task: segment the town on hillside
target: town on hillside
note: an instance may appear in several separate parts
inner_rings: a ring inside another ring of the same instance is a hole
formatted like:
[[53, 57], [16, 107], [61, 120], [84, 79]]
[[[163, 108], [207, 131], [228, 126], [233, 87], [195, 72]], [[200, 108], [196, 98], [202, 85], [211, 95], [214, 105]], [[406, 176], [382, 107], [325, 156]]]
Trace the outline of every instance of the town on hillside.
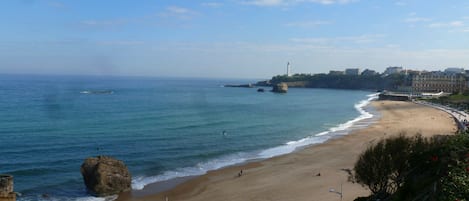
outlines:
[[366, 69], [362, 71], [358, 68], [348, 68], [344, 70], [332, 70], [328, 73], [312, 74], [292, 74], [289, 65], [286, 74], [274, 76], [271, 80], [258, 82], [256, 85], [261, 86], [268, 86], [280, 83], [285, 83], [290, 87], [325, 88], [348, 89], [359, 89], [366, 90], [389, 91], [417, 95], [432, 93], [443, 93], [448, 94], [463, 93], [469, 90], [469, 71], [462, 68], [447, 68], [443, 71], [422, 71], [407, 69], [400, 67], [388, 67], [384, 72], [380, 73], [374, 70]]

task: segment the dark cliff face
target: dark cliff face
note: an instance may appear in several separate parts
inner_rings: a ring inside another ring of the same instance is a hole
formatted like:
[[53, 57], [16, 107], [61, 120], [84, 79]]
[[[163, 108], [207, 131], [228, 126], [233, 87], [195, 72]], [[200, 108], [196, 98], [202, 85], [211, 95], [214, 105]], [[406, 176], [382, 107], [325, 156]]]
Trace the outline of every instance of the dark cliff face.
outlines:
[[288, 85], [285, 83], [280, 83], [273, 85], [273, 87], [272, 92], [279, 93], [287, 93], [288, 89]]
[[386, 76], [376, 75], [338, 75], [316, 74], [315, 75], [299, 74], [300, 75], [289, 76], [291, 77], [283, 76], [275, 76], [269, 81], [274, 85], [282, 82], [286, 83], [290, 87], [320, 88], [347, 89], [384, 90], [395, 90], [401, 86], [410, 86], [411, 84], [408, 77], [404, 75], [399, 74]]

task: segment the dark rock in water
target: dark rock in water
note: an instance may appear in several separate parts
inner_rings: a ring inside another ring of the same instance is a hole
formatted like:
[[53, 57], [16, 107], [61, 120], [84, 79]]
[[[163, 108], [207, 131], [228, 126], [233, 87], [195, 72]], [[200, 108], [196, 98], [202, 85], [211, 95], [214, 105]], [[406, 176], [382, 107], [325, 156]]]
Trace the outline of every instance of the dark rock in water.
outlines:
[[86, 91], [82, 91], [79, 93], [84, 94], [112, 94], [115, 92], [111, 90], [84, 90]]
[[244, 84], [236, 85], [226, 84], [228, 85], [224, 85], [224, 87], [235, 87], [248, 88], [252, 88], [256, 86], [252, 84]]
[[105, 196], [117, 194], [121, 192], [127, 191], [131, 190], [131, 175], [126, 166], [122, 161], [110, 157], [104, 156], [100, 156], [94, 157], [87, 158], [84, 162], [81, 167], [81, 173], [83, 177], [85, 185], [89, 191], [98, 196]]
[[273, 87], [272, 92], [279, 93], [287, 93], [288, 89], [288, 85], [285, 83], [280, 83], [273, 85]]
[[263, 92], [266, 91], [262, 88], [260, 88], [256, 91], [259, 92]]

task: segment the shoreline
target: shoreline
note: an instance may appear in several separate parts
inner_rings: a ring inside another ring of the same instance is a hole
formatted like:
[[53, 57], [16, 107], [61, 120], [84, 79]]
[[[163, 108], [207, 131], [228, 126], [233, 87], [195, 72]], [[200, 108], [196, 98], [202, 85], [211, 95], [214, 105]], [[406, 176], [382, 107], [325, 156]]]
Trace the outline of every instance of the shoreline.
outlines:
[[[370, 100], [373, 98], [370, 94], [370, 99], [366, 100], [366, 99], [361, 102], [355, 105], [360, 113], [360, 115], [356, 118], [335, 126], [325, 131], [316, 134], [315, 136], [320, 136], [325, 133], [330, 134], [329, 138], [324, 141], [297, 147], [294, 151], [288, 153], [265, 158], [259, 158], [249, 159], [243, 162], [230, 165], [213, 170], [210, 170], [203, 174], [178, 177], [163, 181], [159, 181], [145, 185], [143, 189], [134, 189], [130, 192], [121, 193], [119, 199], [117, 201], [144, 197], [170, 190], [183, 183], [207, 174], [211, 172], [228, 168], [237, 168], [245, 166], [245, 165], [257, 163], [277, 157], [279, 157], [294, 153], [310, 147], [318, 145], [334, 139], [343, 137], [357, 130], [363, 129], [373, 124], [380, 118], [380, 114], [371, 106], [371, 102], [377, 100]], [[333, 130], [345, 124], [350, 124], [352, 125], [344, 129]], [[363, 112], [373, 115], [370, 117], [363, 117]], [[366, 105], [356, 106], [362, 104], [363, 101], [369, 101]], [[270, 149], [260, 151], [263, 152]]]
[[[353, 168], [353, 164], [361, 150], [377, 139], [406, 131], [410, 136], [420, 132], [425, 136], [430, 136], [443, 133], [454, 133], [456, 124], [448, 114], [436, 109], [407, 102], [373, 101], [371, 105], [381, 114], [381, 118], [376, 122], [364, 128], [353, 129], [346, 135], [338, 136], [319, 144], [313, 144], [294, 152], [287, 154], [231, 166], [207, 172], [206, 174], [181, 180], [172, 187], [158, 190], [157, 185], [163, 184], [164, 182], [149, 185], [146, 190], [120, 194], [118, 201], [137, 200], [163, 200], [167, 197], [171, 200], [208, 200], [215, 198], [223, 198], [229, 200], [311, 200], [312, 197], [321, 200], [337, 199], [338, 194], [328, 193], [329, 188], [339, 189], [342, 183], [344, 191], [344, 200], [352, 200], [359, 196], [365, 196], [369, 194], [368, 190], [358, 185], [347, 181], [348, 173]], [[431, 128], [425, 127], [421, 122], [428, 123], [428, 121], [434, 121]], [[406, 117], [420, 123], [415, 124], [406, 121]], [[396, 124], [405, 128], [390, 128]], [[236, 176], [242, 169], [244, 174], [240, 177]], [[381, 131], [381, 135], [370, 134], [377, 131]], [[284, 185], [287, 180], [289, 185]], [[409, 114], [417, 117], [409, 117]]]
[[[369, 104], [378, 98], [378, 93], [365, 95], [366, 98], [354, 103], [353, 107], [354, 107], [358, 114], [353, 119], [333, 125], [325, 130], [316, 132], [300, 139], [292, 140], [276, 146], [260, 150], [249, 152], [243, 157], [235, 162], [224, 164], [224, 165], [214, 169], [204, 169], [205, 172], [197, 174], [186, 174], [185, 172], [181, 172], [178, 177], [167, 178], [166, 172], [160, 175], [145, 177], [139, 177], [132, 181], [132, 193], [136, 195], [144, 194], [150, 190], [144, 188], [149, 188], [154, 189], [155, 192], [159, 192], [170, 187], [175, 187], [174, 183], [178, 183], [185, 178], [191, 178], [207, 174], [208, 172], [221, 169], [232, 166], [239, 166], [247, 163], [260, 161], [292, 153], [301, 150], [310, 146], [323, 143], [331, 139], [341, 137], [350, 133], [355, 130], [364, 128], [372, 124], [381, 115]], [[157, 188], [154, 186], [160, 186]]]

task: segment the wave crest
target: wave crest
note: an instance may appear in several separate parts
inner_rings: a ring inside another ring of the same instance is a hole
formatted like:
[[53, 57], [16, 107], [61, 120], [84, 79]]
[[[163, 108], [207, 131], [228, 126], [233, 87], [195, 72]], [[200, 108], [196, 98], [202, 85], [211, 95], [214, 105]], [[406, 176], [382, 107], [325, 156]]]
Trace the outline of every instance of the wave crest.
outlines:
[[230, 155], [202, 163], [197, 164], [195, 167], [187, 167], [165, 172], [159, 175], [146, 177], [144, 176], [135, 177], [132, 182], [132, 188], [135, 190], [142, 190], [145, 186], [149, 184], [168, 180], [176, 178], [191, 176], [195, 176], [204, 174], [208, 171], [214, 170], [231, 165], [242, 163], [254, 159], [264, 159], [286, 154], [290, 153], [301, 147], [314, 144], [322, 143], [336, 135], [330, 135], [333, 134], [342, 135], [347, 134], [346, 130], [350, 128], [355, 124], [360, 121], [371, 118], [374, 116], [363, 108], [368, 105], [371, 101], [377, 99], [379, 93], [372, 94], [367, 95], [368, 98], [354, 105], [355, 109], [361, 114], [357, 117], [347, 122], [331, 128], [328, 130], [302, 139], [288, 142], [283, 145], [264, 150], [253, 154], [243, 153], [243, 152]]

